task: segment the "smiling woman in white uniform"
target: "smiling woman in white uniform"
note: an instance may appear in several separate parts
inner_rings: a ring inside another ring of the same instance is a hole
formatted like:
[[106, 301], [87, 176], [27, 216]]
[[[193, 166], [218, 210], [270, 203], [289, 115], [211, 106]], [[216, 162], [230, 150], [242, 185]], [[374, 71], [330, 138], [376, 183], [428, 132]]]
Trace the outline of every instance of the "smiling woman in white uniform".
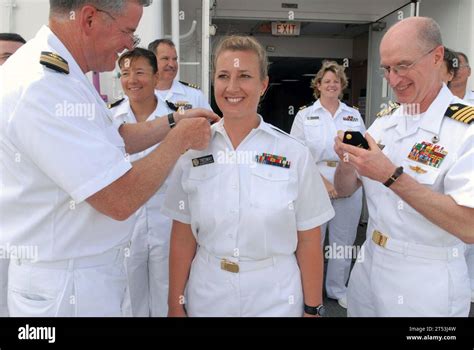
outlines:
[[[339, 198], [334, 186], [334, 174], [338, 161], [338, 157], [333, 148], [334, 140], [338, 130], [350, 130], [359, 131], [364, 135], [365, 127], [360, 114], [357, 110], [348, 106], [339, 100], [345, 87], [348, 83], [343, 67], [332, 61], [325, 61], [312, 82], [315, 97], [319, 99], [312, 105], [301, 110], [295, 118], [291, 131], [292, 135], [304, 141], [310, 149], [319, 169], [336, 213], [335, 217], [329, 222], [329, 244], [334, 255], [329, 256], [326, 280], [326, 290], [329, 298], [337, 299], [341, 307], [347, 307], [346, 294], [346, 285], [349, 275], [351, 260], [350, 256], [339, 257], [334, 254], [341, 247], [351, 247], [355, 240], [362, 207], [362, 190], [358, 190], [348, 198]], [[327, 225], [321, 227], [323, 244]]]
[[301, 143], [280, 130], [264, 122], [256, 112], [260, 97], [268, 86], [266, 53], [253, 38], [236, 36], [224, 39], [216, 49], [214, 65], [214, 85], [216, 100], [225, 118], [212, 127], [211, 143], [205, 151], [190, 151], [181, 158], [172, 175], [163, 209], [174, 220], [171, 237], [170, 262], [169, 316], [297, 316], [322, 314], [322, 251], [320, 245], [320, 225], [332, 218], [334, 213], [317, 168], [309, 150]]
[[[163, 317], [167, 315], [169, 238], [171, 227], [171, 220], [159, 212], [167, 186], [166, 181], [157, 192], [135, 213], [136, 221], [133, 228], [132, 240], [129, 255], [127, 259], [127, 270], [129, 285], [132, 315], [142, 317]], [[158, 70], [155, 53], [141, 48], [136, 48], [127, 52], [120, 57], [118, 62], [121, 72], [121, 82], [123, 90], [128, 98], [120, 101], [112, 105], [111, 111], [116, 122], [121, 123], [135, 123], [155, 120], [169, 113], [166, 103], [159, 101], [155, 93], [155, 86], [158, 80]], [[130, 156], [130, 161], [135, 161], [144, 157], [149, 154], [156, 148], [158, 144], [143, 151]], [[169, 127], [165, 124], [163, 129], [168, 131]]]

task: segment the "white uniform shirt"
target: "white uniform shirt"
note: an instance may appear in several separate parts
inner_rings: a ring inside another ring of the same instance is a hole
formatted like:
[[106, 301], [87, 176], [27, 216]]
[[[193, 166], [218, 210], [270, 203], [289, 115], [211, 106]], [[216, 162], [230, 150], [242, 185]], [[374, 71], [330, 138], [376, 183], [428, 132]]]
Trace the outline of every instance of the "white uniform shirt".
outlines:
[[[111, 117], [105, 104], [66, 48], [47, 26], [43, 26], [35, 37], [21, 48], [12, 60], [8, 61], [0, 70], [1, 100], [0, 132], [1, 136], [0, 150], [1, 158], [0, 173], [2, 190], [0, 194], [0, 228], [2, 244], [8, 243], [17, 246], [38, 246], [38, 260], [57, 260], [98, 254], [125, 243], [130, 239], [133, 220], [122, 222], [116, 221], [100, 213], [88, 204], [85, 200], [125, 174], [131, 167], [130, 162], [126, 160], [124, 142], [112, 124]], [[41, 65], [39, 61], [42, 50], [56, 53], [68, 62], [70, 74], [63, 74]]]
[[463, 99], [465, 101], [469, 104], [474, 106], [474, 91], [468, 90], [466, 90], [466, 93]]
[[[379, 118], [375, 121], [368, 131], [377, 142], [384, 145], [383, 152], [395, 165], [404, 167], [404, 172], [412, 177], [421, 184], [436, 192], [442, 193], [451, 196], [457, 204], [468, 207], [474, 207], [474, 178], [473, 174], [474, 154], [474, 126], [465, 124], [444, 116], [449, 105], [453, 103], [464, 103], [460, 99], [452, 95], [447, 87], [443, 86], [438, 95], [429, 108], [407, 131], [405, 127], [403, 108], [398, 108], [393, 114]], [[367, 236], [371, 237], [374, 228], [389, 236], [402, 241], [440, 247], [449, 247], [462, 243], [459, 239], [429, 221], [381, 183], [362, 177], [364, 187], [368, 202], [369, 218]], [[442, 147], [447, 154], [438, 168], [413, 160], [408, 157], [416, 144], [424, 142]], [[426, 206], [433, 205], [427, 201]]]
[[204, 108], [210, 110], [212, 110], [206, 98], [201, 90], [188, 86], [176, 80], [174, 80], [172, 85], [170, 89], [165, 91], [156, 90], [157, 95], [160, 101], [161, 105], [167, 108], [165, 115], [173, 111], [174, 110], [167, 106], [166, 101], [172, 102], [173, 104], [181, 103], [184, 105], [189, 105], [185, 108]]
[[[212, 126], [212, 136], [210, 146], [205, 151], [190, 151], [181, 157], [173, 172], [163, 208], [163, 213], [178, 221], [190, 224], [198, 244], [214, 255], [220, 257], [238, 256], [241, 260], [254, 260], [264, 259], [272, 256], [293, 254], [297, 246], [297, 230], [306, 230], [319, 226], [334, 217], [334, 212], [314, 161], [308, 149], [298, 141], [261, 120], [258, 128], [252, 130], [242, 142], [235, 153], [233, 147], [224, 127], [224, 118], [218, 123]], [[290, 168], [286, 168], [255, 162], [255, 156], [267, 153], [284, 157], [291, 162]], [[201, 157], [207, 157], [200, 160], [206, 165], [192, 166]], [[212, 155], [213, 162], [209, 161], [208, 155]]]
[[334, 116], [321, 105], [320, 100], [317, 100], [314, 104], [299, 111], [296, 116], [291, 129], [291, 134], [304, 142], [309, 148], [315, 160], [318, 164], [322, 175], [326, 177], [330, 182], [334, 183], [334, 177], [335, 167], [328, 167], [321, 163], [324, 161], [340, 161], [334, 150], [334, 140], [337, 135], [337, 130], [348, 131], [346, 130], [358, 131], [364, 134], [366, 129], [362, 118], [359, 112], [355, 109], [348, 106], [342, 102], [339, 103], [339, 107]]

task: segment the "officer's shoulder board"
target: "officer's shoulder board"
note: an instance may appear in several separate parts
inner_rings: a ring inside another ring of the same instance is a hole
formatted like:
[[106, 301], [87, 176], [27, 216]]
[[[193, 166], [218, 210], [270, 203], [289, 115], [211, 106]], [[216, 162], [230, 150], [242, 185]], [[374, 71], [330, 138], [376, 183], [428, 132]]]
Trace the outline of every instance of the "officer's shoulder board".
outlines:
[[356, 106], [352, 106], [352, 108], [358, 111], [359, 111], [359, 107]]
[[123, 98], [111, 104], [108, 104], [108, 108], [110, 109], [115, 107], [121, 104], [125, 99], [126, 98]]
[[196, 84], [194, 84], [182, 81], [178, 81], [182, 84], [189, 87], [196, 89], [200, 89], [200, 87]]
[[69, 74], [69, 69], [68, 62], [60, 56], [57, 54], [52, 52], [42, 51], [41, 53], [40, 60], [40, 64], [41, 64], [57, 72], [68, 74]]
[[471, 124], [474, 120], [474, 107], [472, 106], [467, 105], [459, 103], [453, 103], [455, 104], [450, 104], [450, 105], [447, 109], [444, 116], [465, 124]]
[[279, 133], [288, 137], [294, 140], [303, 145], [306, 145], [302, 141], [296, 138], [290, 134], [289, 134], [284, 131], [273, 125], [269, 124], [270, 128], [271, 128]]
[[304, 105], [299, 108], [300, 111], [305, 109], [310, 106], [308, 105]]
[[395, 102], [389, 101], [388, 104], [388, 106], [386, 107], [376, 114], [376, 115], [378, 118], [390, 115], [396, 110], [399, 108], [400, 104]]

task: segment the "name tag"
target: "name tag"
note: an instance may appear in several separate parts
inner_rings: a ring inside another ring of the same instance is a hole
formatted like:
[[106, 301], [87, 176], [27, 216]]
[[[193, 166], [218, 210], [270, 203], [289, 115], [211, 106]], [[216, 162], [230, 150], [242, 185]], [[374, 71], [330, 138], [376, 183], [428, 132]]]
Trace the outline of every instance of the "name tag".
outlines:
[[197, 158], [192, 159], [192, 161], [193, 167], [197, 167], [205, 165], [214, 163], [213, 155], [211, 154], [209, 155], [208, 155]]

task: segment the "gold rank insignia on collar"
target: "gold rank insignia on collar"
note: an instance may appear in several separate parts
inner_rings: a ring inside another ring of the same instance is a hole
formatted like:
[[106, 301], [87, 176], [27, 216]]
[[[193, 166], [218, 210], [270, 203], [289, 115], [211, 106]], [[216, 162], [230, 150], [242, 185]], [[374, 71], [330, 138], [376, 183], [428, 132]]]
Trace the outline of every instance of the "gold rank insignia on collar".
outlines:
[[474, 107], [472, 106], [465, 105], [460, 103], [454, 103], [456, 104], [451, 104], [447, 109], [445, 113], [445, 117], [447, 117], [457, 121], [460, 122], [467, 124], [471, 124], [474, 120]]
[[256, 155], [256, 162], [262, 164], [266, 164], [280, 167], [289, 169], [291, 164], [291, 162], [286, 159], [286, 157], [271, 154], [267, 153], [263, 153], [260, 155]]
[[189, 87], [196, 89], [200, 89], [199, 85], [191, 83], [189, 83], [182, 81], [178, 81], [182, 84]]
[[41, 53], [40, 60], [40, 64], [41, 64], [55, 71], [62, 73], [69, 74], [69, 69], [68, 62], [60, 56], [58, 54], [50, 52], [42, 51]]
[[376, 116], [380, 118], [385, 116], [390, 115], [398, 108], [399, 108], [400, 104], [392, 101], [389, 101], [388, 104], [389, 105], [376, 114]]

